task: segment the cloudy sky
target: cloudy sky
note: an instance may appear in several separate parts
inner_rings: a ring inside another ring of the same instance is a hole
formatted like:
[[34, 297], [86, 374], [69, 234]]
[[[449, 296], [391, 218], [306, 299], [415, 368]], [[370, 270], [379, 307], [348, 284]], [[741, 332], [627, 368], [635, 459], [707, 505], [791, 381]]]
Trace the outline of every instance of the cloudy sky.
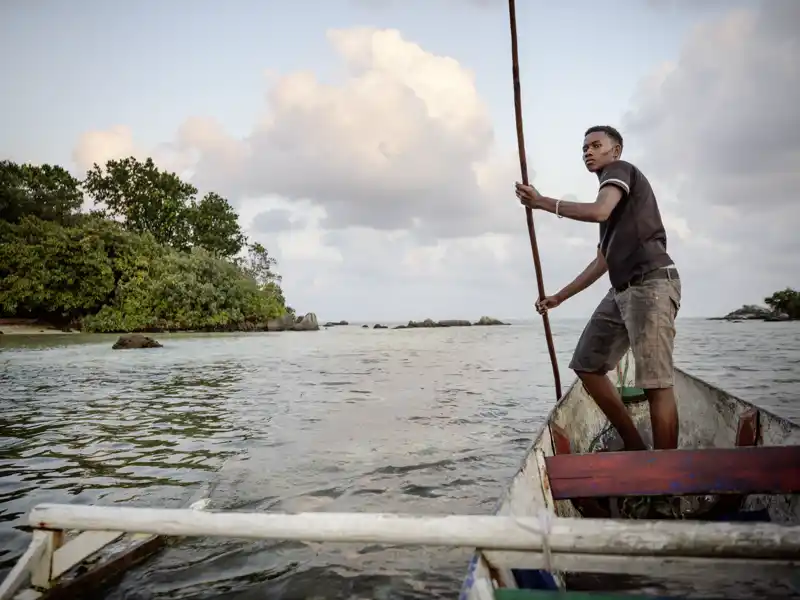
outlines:
[[[299, 312], [314, 311], [323, 319], [476, 318], [483, 314], [507, 318], [532, 318], [536, 286], [524, 215], [512, 191], [518, 176], [506, 0], [153, 0], [130, 2], [40, 0], [0, 4], [0, 50], [4, 91], [0, 98], [0, 156], [19, 161], [60, 163], [80, 175], [93, 163], [128, 155], [153, 156], [162, 167], [187, 175], [201, 190], [224, 193], [237, 208], [249, 236], [265, 244], [278, 259], [288, 300]], [[683, 275], [683, 317], [719, 315], [800, 281], [800, 6], [799, 0], [641, 0], [571, 1], [517, 0], [526, 142], [532, 179], [544, 194], [593, 201], [597, 180], [583, 169], [580, 152], [584, 129], [595, 124], [615, 124], [626, 138], [625, 158], [641, 167], [656, 189], [668, 233], [670, 251]], [[576, 276], [594, 256], [599, 226], [535, 214], [547, 291], [553, 292]], [[606, 277], [552, 316], [587, 317], [609, 285]]]

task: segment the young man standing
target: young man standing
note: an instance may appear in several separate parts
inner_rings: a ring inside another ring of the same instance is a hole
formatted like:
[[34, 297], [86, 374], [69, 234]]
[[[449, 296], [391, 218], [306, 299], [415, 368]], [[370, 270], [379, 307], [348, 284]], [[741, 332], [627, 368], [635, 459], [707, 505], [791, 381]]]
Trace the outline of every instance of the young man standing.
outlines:
[[644, 389], [649, 403], [655, 449], [675, 449], [678, 442], [678, 414], [673, 389], [673, 349], [676, 317], [680, 306], [681, 288], [678, 273], [666, 249], [667, 241], [656, 198], [648, 180], [634, 165], [620, 159], [624, 141], [618, 131], [610, 126], [595, 126], [586, 131], [583, 146], [583, 159], [587, 169], [598, 175], [599, 191], [594, 203], [579, 203], [545, 197], [533, 187], [516, 183], [516, 194], [523, 205], [575, 220], [600, 224], [600, 241], [595, 258], [579, 276], [554, 295], [538, 300], [536, 309], [541, 313], [553, 308], [588, 287], [608, 271], [612, 287], [596, 309], [581, 336], [570, 364], [588, 392], [619, 433], [627, 450], [647, 449], [614, 386], [606, 374], [617, 365], [629, 347], [635, 358], [636, 386]]

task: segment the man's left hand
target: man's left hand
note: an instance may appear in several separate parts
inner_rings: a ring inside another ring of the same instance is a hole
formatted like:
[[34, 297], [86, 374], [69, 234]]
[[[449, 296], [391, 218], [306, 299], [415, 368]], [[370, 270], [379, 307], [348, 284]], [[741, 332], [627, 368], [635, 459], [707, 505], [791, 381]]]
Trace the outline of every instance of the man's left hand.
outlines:
[[541, 203], [542, 195], [531, 185], [527, 185], [517, 182], [516, 185], [516, 194], [522, 204], [532, 209], [536, 209], [541, 208]]

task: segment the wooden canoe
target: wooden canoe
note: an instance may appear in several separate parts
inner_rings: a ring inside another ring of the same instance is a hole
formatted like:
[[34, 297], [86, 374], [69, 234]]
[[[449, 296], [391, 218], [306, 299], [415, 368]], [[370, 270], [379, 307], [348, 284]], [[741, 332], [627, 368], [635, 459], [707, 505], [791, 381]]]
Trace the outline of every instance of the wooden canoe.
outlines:
[[[623, 443], [577, 379], [555, 406], [496, 509], [496, 515], [550, 519], [564, 517], [658, 521], [682, 520], [707, 523], [744, 522], [755, 532], [765, 524], [799, 525], [800, 519], [800, 426], [763, 410], [676, 368], [675, 388], [680, 424], [678, 451], [620, 452]], [[470, 561], [460, 594], [460, 600], [571, 599], [694, 598], [736, 600], [800, 598], [800, 553], [781, 561], [730, 557], [654, 556], [646, 548], [637, 556], [600, 556], [555, 554], [545, 561], [541, 554], [498, 552], [477, 549]], [[647, 444], [652, 447], [648, 405], [642, 391], [633, 387], [633, 369], [619, 369], [611, 375]], [[705, 540], [693, 540], [700, 556]], [[623, 360], [632, 364], [630, 353]], [[764, 540], [766, 550], [772, 541]]]

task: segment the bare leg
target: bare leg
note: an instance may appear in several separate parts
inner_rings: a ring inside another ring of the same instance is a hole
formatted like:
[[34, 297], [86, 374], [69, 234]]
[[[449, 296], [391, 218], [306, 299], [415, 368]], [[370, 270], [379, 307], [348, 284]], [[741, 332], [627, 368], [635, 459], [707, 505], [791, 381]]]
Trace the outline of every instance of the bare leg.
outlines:
[[607, 376], [593, 373], [581, 372], [576, 372], [587, 391], [620, 435], [625, 445], [625, 450], [646, 450], [647, 448], [641, 436], [636, 428], [615, 387]]
[[645, 390], [649, 403], [654, 449], [676, 449], [678, 445], [678, 439], [679, 425], [677, 407], [673, 387], [668, 388], [650, 389]]

